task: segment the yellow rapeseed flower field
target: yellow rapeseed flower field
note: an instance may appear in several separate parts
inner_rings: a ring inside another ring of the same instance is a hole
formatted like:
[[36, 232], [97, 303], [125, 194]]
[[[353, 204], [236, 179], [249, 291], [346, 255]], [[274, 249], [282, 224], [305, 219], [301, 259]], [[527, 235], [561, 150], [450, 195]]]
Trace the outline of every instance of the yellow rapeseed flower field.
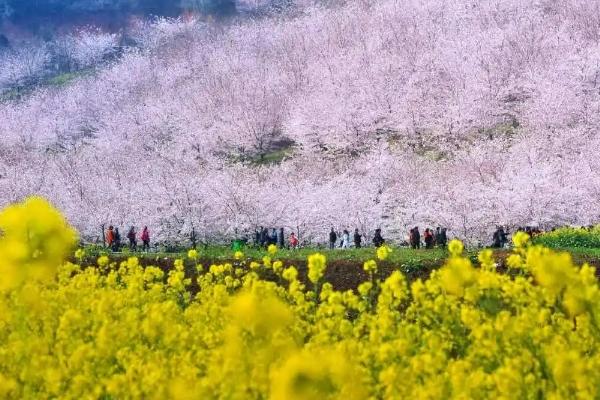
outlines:
[[[57, 211], [40, 198], [33, 198], [0, 213], [0, 398], [44, 398], [71, 399], [395, 399], [534, 399], [597, 398], [600, 394], [600, 297], [593, 267], [573, 265], [570, 257], [531, 244], [526, 236], [518, 236], [510, 274], [497, 273], [491, 251], [480, 254], [478, 267], [462, 256], [463, 246], [458, 242], [450, 242], [451, 255], [445, 265], [426, 281], [418, 280], [409, 285], [399, 270], [382, 280], [375, 274], [356, 291], [339, 292], [323, 279], [327, 264], [324, 255], [316, 254], [308, 259], [308, 286], [304, 286], [295, 267], [275, 259], [276, 248], [260, 263], [247, 263], [241, 255], [234, 264], [197, 266], [197, 283], [185, 275], [183, 260], [178, 260], [167, 273], [157, 267], [142, 267], [136, 258], [117, 264], [102, 256], [95, 267], [83, 267], [63, 260], [75, 250], [76, 235]], [[194, 283], [200, 288], [194, 296], [187, 288]], [[376, 272], [375, 260], [364, 268]], [[195, 260], [198, 254], [190, 251], [189, 258]], [[81, 260], [85, 254], [79, 251], [75, 259]]]

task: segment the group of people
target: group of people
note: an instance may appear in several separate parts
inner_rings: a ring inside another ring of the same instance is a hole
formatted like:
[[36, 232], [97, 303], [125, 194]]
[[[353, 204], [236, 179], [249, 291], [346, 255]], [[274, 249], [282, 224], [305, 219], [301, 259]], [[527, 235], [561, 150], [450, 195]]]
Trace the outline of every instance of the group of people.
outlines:
[[[503, 248], [508, 246], [509, 242], [509, 238], [510, 234], [508, 227], [498, 226], [497, 227], [493, 234], [492, 239], [492, 248]], [[515, 232], [523, 232], [527, 233], [530, 237], [534, 237], [539, 235], [543, 233], [538, 227], [526, 226], [516, 228]]]
[[[270, 245], [276, 245], [281, 248], [285, 248], [285, 241], [284, 228], [279, 228], [279, 231], [275, 228], [271, 228], [270, 233], [268, 228], [262, 226], [257, 230], [255, 232], [255, 245], [258, 247], [262, 247], [264, 248]], [[288, 238], [288, 244], [290, 249], [294, 249], [298, 248], [299, 244], [299, 239], [293, 231]]]
[[[447, 235], [447, 228], [437, 227], [435, 231], [427, 227], [423, 234], [423, 238], [424, 244], [426, 249], [433, 249], [435, 246], [444, 248], [447, 244], [448, 240]], [[416, 249], [421, 249], [421, 234], [418, 227], [413, 227], [415, 228], [410, 229], [409, 236], [409, 244], [411, 248]]]
[[[122, 247], [121, 239], [121, 235], [118, 228], [116, 228], [111, 225], [105, 234], [105, 240], [106, 246], [116, 252], [120, 251]], [[129, 249], [133, 251], [137, 250], [137, 243], [138, 245], [137, 237], [138, 233], [136, 232], [135, 227], [132, 226], [128, 232], [126, 236], [129, 242]], [[142, 242], [142, 250], [147, 252], [150, 248], [150, 234], [149, 230], [147, 226], [145, 226], [142, 231], [140, 238]]]
[[[338, 236], [338, 234], [332, 226], [329, 236], [329, 248], [332, 249], [336, 248], [336, 246], [340, 248], [349, 248], [351, 245], [350, 238], [350, 234], [348, 230], [344, 229], [340, 235]], [[355, 248], [361, 248], [363, 241], [363, 236], [365, 235], [360, 234], [359, 230], [357, 227], [354, 232], [352, 240]], [[372, 242], [375, 247], [381, 247], [385, 242], [381, 234], [381, 229], [377, 228], [375, 232]], [[340, 239], [338, 245], [338, 237]]]

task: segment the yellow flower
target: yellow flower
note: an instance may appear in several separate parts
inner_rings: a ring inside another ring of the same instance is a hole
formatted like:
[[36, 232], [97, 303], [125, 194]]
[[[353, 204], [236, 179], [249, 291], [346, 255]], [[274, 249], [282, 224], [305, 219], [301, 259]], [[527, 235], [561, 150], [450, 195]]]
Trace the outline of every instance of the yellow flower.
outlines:
[[323, 276], [326, 268], [326, 257], [321, 254], [317, 253], [309, 256], [308, 259], [308, 276], [309, 280], [313, 283], [317, 283]]
[[271, 261], [272, 261], [270, 257], [268, 256], [264, 256], [262, 259], [264, 267], [270, 268], [271, 266]]
[[371, 289], [372, 289], [373, 285], [371, 282], [362, 282], [358, 287], [358, 292], [363, 296], [367, 296]]
[[456, 296], [463, 296], [466, 287], [475, 282], [476, 278], [476, 275], [471, 263], [468, 259], [457, 257], [452, 257], [447, 263], [439, 272], [439, 277], [443, 288], [447, 292]]
[[97, 261], [98, 266], [102, 267], [106, 267], [109, 263], [110, 261], [108, 256], [104, 255], [102, 256], [100, 256]]
[[197, 250], [193, 249], [190, 249], [187, 254], [188, 258], [193, 260], [197, 260], [198, 256], [198, 254]]
[[254, 261], [253, 260], [250, 264], [250, 269], [253, 270], [258, 270], [260, 268], [260, 264]]
[[363, 269], [368, 273], [373, 273], [377, 272], [377, 264], [375, 260], [367, 260], [363, 265]]
[[75, 245], [78, 239], [77, 233], [70, 227], [62, 215], [45, 200], [39, 197], [27, 198], [23, 203], [10, 206], [0, 212], [0, 274], [3, 278], [0, 282], [0, 289], [11, 289], [30, 279], [49, 280], [55, 275], [58, 265], [62, 263]]
[[276, 245], [272, 244], [268, 246], [267, 250], [270, 255], [273, 256], [277, 253], [278, 249]]
[[273, 271], [277, 273], [281, 272], [283, 268], [283, 262], [279, 261], [274, 261], [272, 265]]
[[[335, 351], [322, 350], [313, 354], [306, 352], [295, 352], [281, 365], [272, 374], [270, 399], [275, 400], [336, 399], [358, 400], [369, 397], [363, 386], [363, 380], [355, 362], [346, 359]], [[318, 364], [314, 360], [319, 360]]]
[[492, 266], [494, 263], [493, 255], [493, 251], [490, 249], [486, 249], [481, 251], [480, 251], [478, 255], [478, 259], [481, 264], [485, 266]]
[[378, 248], [376, 252], [377, 258], [380, 260], [386, 260], [391, 252], [393, 250], [386, 245], [383, 245]]
[[184, 269], [184, 263], [183, 259], [176, 259], [174, 262], [174, 266], [175, 270], [179, 271], [183, 271]]
[[86, 253], [85, 252], [83, 249], [77, 249], [75, 252], [75, 258], [76, 258], [81, 261], [85, 256]]
[[283, 272], [282, 277], [286, 280], [292, 282], [290, 281], [295, 281], [297, 278], [298, 272], [294, 266], [286, 268]]
[[520, 231], [516, 233], [515, 233], [512, 239], [513, 243], [516, 248], [521, 248], [525, 246], [529, 241], [530, 238], [528, 234], [524, 232]]
[[244, 256], [243, 252], [239, 251], [236, 251], [234, 254], [234, 259], [237, 260], [241, 260]]
[[577, 290], [570, 289], [565, 292], [563, 300], [563, 304], [567, 310], [570, 316], [573, 317], [580, 315], [586, 310], [587, 304], [585, 299], [584, 294], [581, 289]]
[[517, 254], [511, 254], [506, 260], [507, 265], [511, 268], [518, 269], [516, 268], [521, 268], [523, 265], [523, 260], [521, 256]]
[[456, 257], [461, 255], [464, 249], [464, 246], [462, 242], [456, 239], [454, 239], [450, 241], [448, 245], [448, 249], [451, 255]]

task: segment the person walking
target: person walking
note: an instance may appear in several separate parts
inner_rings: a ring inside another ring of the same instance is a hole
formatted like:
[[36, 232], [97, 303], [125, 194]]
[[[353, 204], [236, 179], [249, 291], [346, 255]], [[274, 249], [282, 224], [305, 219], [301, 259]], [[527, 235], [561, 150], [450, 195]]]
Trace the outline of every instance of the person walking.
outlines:
[[441, 247], [442, 238], [441, 235], [441, 228], [439, 227], [437, 227], [435, 232], [434, 241], [435, 246], [440, 247]]
[[144, 251], [149, 251], [150, 249], [150, 234], [147, 226], [146, 225], [143, 229], [141, 236], [142, 244], [143, 242], [142, 249]]
[[346, 249], [350, 247], [350, 240], [349, 231], [345, 229], [343, 231], [341, 247]]
[[254, 246], [258, 248], [259, 247], [261, 247], [260, 244], [261, 239], [262, 227], [261, 227], [257, 230], [255, 230]]
[[279, 233], [277, 237], [278, 240], [278, 244], [279, 248], [283, 249], [285, 245], [284, 228], [280, 228], [279, 231]]
[[114, 252], [118, 252], [120, 251], [121, 241], [121, 236], [118, 228], [115, 228], [113, 246], [113, 248], [112, 248]]
[[372, 241], [375, 247], [379, 248], [380, 247], [385, 243], [385, 239], [382, 236], [380, 227], [379, 229], [378, 227], [375, 231], [374, 237], [373, 237]]
[[329, 234], [329, 248], [334, 250], [337, 239], [337, 235], [332, 226], [330, 233]]
[[507, 246], [508, 242], [509, 229], [507, 225], [506, 229], [502, 228], [500, 235], [500, 240], [501, 248], [505, 248]]
[[111, 224], [111, 227], [110, 225], [106, 234], [106, 244], [108, 248], [112, 248], [114, 241], [114, 228]]
[[358, 228], [356, 228], [354, 234], [354, 244], [355, 248], [361, 248], [362, 240], [362, 236], [359, 232]]
[[424, 233], [424, 237], [425, 245], [426, 249], [432, 249], [433, 247], [434, 241], [434, 237], [432, 231], [428, 228], [427, 228]]
[[442, 228], [441, 233], [441, 239], [440, 246], [444, 248], [447, 246], [448, 239], [447, 236], [447, 228]]
[[271, 234], [269, 240], [269, 244], [277, 245], [278, 242], [277, 237], [277, 232], [276, 228], [272, 228]]
[[190, 240], [192, 247], [192, 249], [196, 250], [197, 246], [197, 237], [196, 232], [194, 227], [192, 227], [192, 229], [190, 233]]
[[421, 237], [418, 226], [413, 228], [414, 245], [413, 249], [420, 249], [421, 243]]
[[265, 227], [261, 227], [260, 244], [261, 247], [266, 247], [268, 244], [268, 229]]
[[127, 235], [127, 237], [129, 241], [129, 247], [131, 251], [135, 251], [137, 248], [137, 242], [135, 229], [132, 225]]
[[294, 232], [292, 232], [289, 239], [289, 244], [291, 249], [293, 250], [297, 249], [299, 242], [297, 237], [296, 237]]
[[495, 248], [500, 248], [501, 246], [500, 229], [497, 225], [497, 227], [493, 234], [492, 241], [492, 247]]

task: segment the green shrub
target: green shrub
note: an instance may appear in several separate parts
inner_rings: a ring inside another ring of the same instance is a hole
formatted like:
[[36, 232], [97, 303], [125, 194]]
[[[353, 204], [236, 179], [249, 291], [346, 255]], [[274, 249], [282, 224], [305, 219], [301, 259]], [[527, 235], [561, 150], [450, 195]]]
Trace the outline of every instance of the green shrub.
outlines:
[[600, 248], [600, 225], [590, 228], [561, 228], [554, 231], [543, 234], [535, 238], [535, 243], [554, 248]]

